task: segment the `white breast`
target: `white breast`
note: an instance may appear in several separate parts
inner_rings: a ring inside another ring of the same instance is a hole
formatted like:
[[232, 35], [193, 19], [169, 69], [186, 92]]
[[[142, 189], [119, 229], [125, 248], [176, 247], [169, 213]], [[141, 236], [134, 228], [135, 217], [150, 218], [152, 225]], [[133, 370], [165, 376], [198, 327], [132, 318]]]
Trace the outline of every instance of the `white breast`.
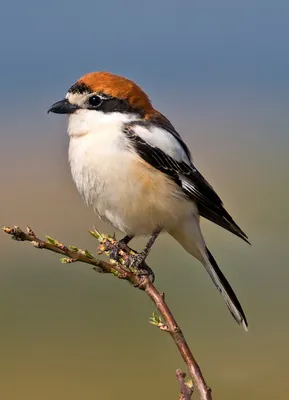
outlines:
[[[85, 200], [96, 212], [102, 218], [121, 231], [137, 235], [150, 234], [156, 227], [161, 226], [167, 231], [181, 219], [192, 212], [193, 205], [184, 198], [180, 189], [162, 173], [144, 163], [130, 148], [130, 142], [123, 133], [121, 129], [123, 121], [115, 121], [95, 126], [93, 132], [88, 132], [83, 129], [82, 134], [80, 129], [81, 123], [79, 119], [75, 121], [69, 121], [70, 144], [69, 149], [69, 159], [72, 175], [78, 190]], [[121, 118], [125, 118], [122, 113]]]
[[121, 132], [120, 127], [115, 124], [102, 124], [100, 132], [88, 133], [75, 135], [70, 132], [69, 159], [72, 176], [76, 184], [78, 190], [87, 203], [94, 208], [101, 218], [106, 218], [107, 209], [114, 208], [116, 202], [115, 198], [118, 194], [120, 183], [128, 168], [130, 163], [130, 158], [127, 149], [128, 143], [125, 136]]

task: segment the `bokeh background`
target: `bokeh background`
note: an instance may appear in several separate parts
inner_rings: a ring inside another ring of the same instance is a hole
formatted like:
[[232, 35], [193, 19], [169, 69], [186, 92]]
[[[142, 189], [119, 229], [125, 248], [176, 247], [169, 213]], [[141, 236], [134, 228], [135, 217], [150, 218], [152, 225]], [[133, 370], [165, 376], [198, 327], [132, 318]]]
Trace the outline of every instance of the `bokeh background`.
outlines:
[[[221, 196], [226, 206], [251, 239], [251, 247], [205, 220], [202, 225], [210, 249], [235, 289], [248, 316], [250, 329], [247, 334], [234, 322], [220, 296], [201, 266], [170, 238], [165, 235], [158, 241], [149, 258], [149, 264], [156, 272], [158, 289], [163, 290], [213, 391], [214, 399], [283, 399], [288, 397], [289, 341], [289, 267], [288, 263], [289, 227], [289, 86], [288, 71], [289, 5], [287, 1], [254, 0], [206, 2], [186, 0], [122, 1], [97, 2], [16, 0], [1, 2], [0, 47], [0, 181], [1, 193], [0, 224], [31, 225], [39, 235], [48, 234], [70, 244], [93, 250], [96, 245], [86, 230], [94, 225], [103, 231], [110, 232], [83, 203], [71, 181], [67, 160], [66, 117], [46, 114], [49, 105], [63, 97], [68, 87], [82, 74], [95, 70], [107, 70], [136, 80], [150, 95], [155, 106], [170, 118], [192, 150], [196, 164]], [[169, 336], [147, 324], [154, 306], [144, 294], [110, 276], [99, 276], [84, 264], [60, 265], [57, 255], [34, 250], [29, 244], [16, 243], [0, 233], [1, 260], [0, 265], [0, 399], [7, 400], [177, 399], [178, 387], [174, 376], [175, 368], [184, 366]], [[134, 245], [140, 249], [145, 241], [139, 239]]]

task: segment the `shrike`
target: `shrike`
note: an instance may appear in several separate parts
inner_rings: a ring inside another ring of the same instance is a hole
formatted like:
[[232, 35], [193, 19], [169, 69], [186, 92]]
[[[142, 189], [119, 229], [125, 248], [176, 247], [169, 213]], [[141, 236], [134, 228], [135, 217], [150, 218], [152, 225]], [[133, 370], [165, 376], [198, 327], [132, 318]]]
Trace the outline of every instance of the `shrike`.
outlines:
[[100, 218], [126, 234], [121, 243], [128, 243], [134, 236], [145, 235], [151, 236], [144, 250], [135, 262], [138, 267], [145, 259], [152, 245], [160, 232], [167, 232], [177, 240], [186, 251], [198, 259], [203, 265], [221, 294], [235, 320], [247, 330], [247, 321], [241, 306], [233, 290], [206, 246], [200, 227], [200, 215], [226, 229], [249, 243], [246, 235], [239, 227], [225, 209], [220, 198], [194, 165], [188, 148], [169, 120], [152, 106], [150, 99], [142, 89], [130, 80], [107, 72], [94, 72], [85, 75], [72, 85], [64, 99], [52, 105], [48, 111], [61, 114], [68, 114], [69, 160], [72, 176], [78, 190], [88, 205], [92, 207]]

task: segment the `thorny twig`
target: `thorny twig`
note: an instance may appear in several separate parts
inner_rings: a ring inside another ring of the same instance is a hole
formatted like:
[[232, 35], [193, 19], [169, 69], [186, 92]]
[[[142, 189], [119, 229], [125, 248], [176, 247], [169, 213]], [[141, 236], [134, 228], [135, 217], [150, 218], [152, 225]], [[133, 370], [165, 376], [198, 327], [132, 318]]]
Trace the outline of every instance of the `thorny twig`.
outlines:
[[[176, 375], [180, 385], [181, 393], [178, 400], [190, 400], [193, 393], [193, 388], [197, 388], [201, 400], [212, 400], [211, 390], [207, 385], [200, 369], [186, 341], [182, 332], [169, 308], [166, 303], [164, 293], [159, 292], [154, 285], [150, 276], [127, 266], [128, 257], [138, 254], [127, 246], [127, 250], [119, 249], [117, 260], [110, 259], [110, 263], [95, 258], [88, 250], [81, 250], [74, 246], [67, 247], [58, 241], [46, 235], [46, 241], [38, 238], [34, 233], [31, 228], [27, 227], [27, 232], [22, 231], [18, 226], [13, 227], [3, 227], [4, 232], [10, 234], [12, 238], [18, 241], [28, 241], [35, 247], [41, 249], [46, 249], [65, 256], [61, 261], [63, 263], [69, 263], [79, 261], [92, 265], [95, 271], [105, 273], [111, 273], [121, 279], [125, 279], [141, 290], [145, 291], [152, 300], [162, 316], [161, 317], [153, 313], [150, 322], [161, 330], [169, 333], [173, 339], [183, 359], [187, 365], [192, 382], [186, 382], [184, 373], [177, 369]], [[95, 230], [89, 231], [100, 243], [98, 250], [98, 254], [104, 253], [109, 256], [114, 246], [117, 242], [114, 238], [102, 234]]]

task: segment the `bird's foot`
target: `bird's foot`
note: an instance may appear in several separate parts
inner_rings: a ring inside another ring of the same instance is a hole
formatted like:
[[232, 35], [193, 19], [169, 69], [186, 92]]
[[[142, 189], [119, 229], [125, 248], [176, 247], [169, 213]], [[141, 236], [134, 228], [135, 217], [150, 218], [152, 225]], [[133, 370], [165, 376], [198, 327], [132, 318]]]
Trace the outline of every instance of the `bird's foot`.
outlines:
[[121, 251], [128, 252], [126, 251], [130, 251], [129, 250], [127, 245], [121, 241], [115, 243], [110, 251], [110, 258], [116, 261], [119, 261], [119, 259], [121, 256]]
[[126, 265], [130, 270], [138, 275], [147, 276], [149, 276], [153, 283], [155, 279], [155, 275], [151, 268], [145, 263], [145, 260], [147, 256], [146, 252], [142, 252], [134, 255], [130, 255], [127, 260]]
[[143, 251], [139, 253], [134, 255], [131, 255], [128, 261], [130, 262], [129, 266], [131, 269], [135, 269], [138, 270], [142, 268], [140, 267], [143, 267], [144, 262], [147, 256], [147, 254]]
[[119, 258], [122, 257], [122, 254], [119, 254], [123, 252], [128, 254], [130, 252], [130, 248], [128, 246], [129, 241], [132, 239], [132, 236], [127, 235], [122, 239], [116, 242], [112, 246], [110, 250], [110, 258], [116, 261], [119, 261]]
[[151, 269], [145, 262], [147, 256], [151, 247], [159, 232], [157, 231], [150, 239], [144, 250], [140, 253], [137, 253], [132, 249], [128, 247], [128, 243], [133, 237], [132, 235], [128, 235], [119, 241], [109, 245], [110, 258], [118, 263], [121, 258], [123, 263], [124, 261], [124, 266], [133, 273], [145, 279], [148, 276], [153, 283], [155, 279], [154, 273]]

